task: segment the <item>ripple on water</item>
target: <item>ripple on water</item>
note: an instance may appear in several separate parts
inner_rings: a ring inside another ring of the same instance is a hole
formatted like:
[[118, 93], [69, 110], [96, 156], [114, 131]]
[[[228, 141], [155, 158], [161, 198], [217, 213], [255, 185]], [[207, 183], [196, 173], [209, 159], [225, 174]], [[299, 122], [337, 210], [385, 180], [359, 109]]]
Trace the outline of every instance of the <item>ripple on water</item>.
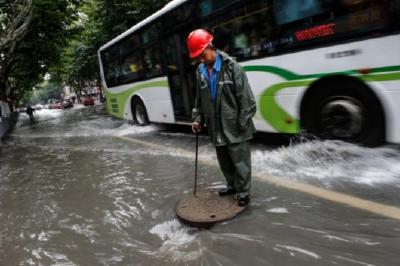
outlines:
[[282, 249], [284, 249], [288, 251], [289, 252], [291, 256], [296, 256], [296, 254], [300, 254], [305, 255], [311, 257], [315, 259], [319, 259], [322, 257], [320, 256], [314, 252], [298, 247], [285, 245], [276, 244], [274, 248], [273, 249], [278, 252], [282, 252]]

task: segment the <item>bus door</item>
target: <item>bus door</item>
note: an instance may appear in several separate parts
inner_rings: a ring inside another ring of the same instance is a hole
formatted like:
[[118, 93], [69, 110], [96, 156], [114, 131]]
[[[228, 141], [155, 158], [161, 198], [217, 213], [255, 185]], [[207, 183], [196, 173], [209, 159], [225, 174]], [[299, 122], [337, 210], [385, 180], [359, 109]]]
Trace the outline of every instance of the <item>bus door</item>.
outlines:
[[166, 46], [166, 59], [168, 80], [170, 89], [174, 113], [176, 120], [187, 121], [191, 120], [191, 111], [193, 107], [195, 94], [195, 67], [191, 65], [186, 44], [186, 40], [185, 36], [179, 34], [175, 34], [167, 39]]

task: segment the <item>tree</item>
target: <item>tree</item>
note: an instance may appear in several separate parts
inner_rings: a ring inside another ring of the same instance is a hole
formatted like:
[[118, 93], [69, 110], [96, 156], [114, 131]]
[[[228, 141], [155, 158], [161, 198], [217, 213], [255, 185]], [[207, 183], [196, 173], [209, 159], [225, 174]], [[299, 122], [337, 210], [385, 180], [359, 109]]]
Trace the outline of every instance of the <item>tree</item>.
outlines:
[[76, 20], [77, 9], [81, 0], [12, 0], [5, 3], [0, 3], [0, 19], [1, 27], [0, 34], [1, 38], [0, 45], [0, 94], [6, 94], [13, 97], [17, 101], [22, 98], [25, 92], [32, 90], [33, 86], [42, 80], [43, 75], [53, 66], [60, 63], [60, 54], [67, 41], [70, 31], [69, 26], [72, 21]]
[[63, 83], [82, 90], [88, 84], [99, 80], [99, 71], [97, 55], [97, 51], [104, 43], [118, 35], [165, 5], [170, 0], [127, 0], [123, 1], [111, 0], [10, 0], [6, 1], [0, 0], [0, 95], [12, 96], [17, 102], [27, 91], [31, 91], [34, 86], [42, 81], [44, 74], [50, 72], [53, 79], [59, 83]]
[[115, 37], [164, 6], [169, 0], [127, 0], [123, 1], [109, 0], [88, 0], [81, 6], [80, 11], [81, 16], [75, 24], [75, 28], [79, 33], [71, 39], [68, 46], [63, 53], [63, 64], [57, 68], [53, 69], [53, 73], [63, 73], [60, 78], [67, 84], [75, 88], [79, 91], [84, 89], [88, 84], [96, 81], [100, 82], [97, 51], [101, 46], [111, 39]]
[[46, 104], [49, 99], [59, 99], [62, 92], [63, 92], [61, 84], [55, 82], [51, 82], [47, 80], [46, 80], [34, 87], [33, 91], [27, 91], [24, 95], [24, 96], [21, 100], [21, 105], [24, 106], [28, 104]]
[[32, 20], [32, 0], [22, 0], [24, 1], [15, 0], [8, 3], [0, 3], [0, 75], [0, 95], [6, 94], [9, 87], [9, 82], [8, 78], [16, 61], [16, 51], [18, 42], [25, 37]]

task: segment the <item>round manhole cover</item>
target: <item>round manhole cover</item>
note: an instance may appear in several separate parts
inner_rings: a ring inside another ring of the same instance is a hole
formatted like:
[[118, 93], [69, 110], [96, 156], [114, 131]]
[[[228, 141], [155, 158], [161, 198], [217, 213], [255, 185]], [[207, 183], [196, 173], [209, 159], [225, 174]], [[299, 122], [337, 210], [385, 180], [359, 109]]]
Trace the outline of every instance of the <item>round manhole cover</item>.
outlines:
[[215, 223], [234, 218], [246, 208], [238, 206], [233, 196], [233, 195], [224, 196], [220, 197], [215, 191], [199, 191], [196, 196], [192, 195], [188, 195], [177, 203], [176, 208], [176, 214], [180, 220], [192, 226], [199, 227], [210, 227]]

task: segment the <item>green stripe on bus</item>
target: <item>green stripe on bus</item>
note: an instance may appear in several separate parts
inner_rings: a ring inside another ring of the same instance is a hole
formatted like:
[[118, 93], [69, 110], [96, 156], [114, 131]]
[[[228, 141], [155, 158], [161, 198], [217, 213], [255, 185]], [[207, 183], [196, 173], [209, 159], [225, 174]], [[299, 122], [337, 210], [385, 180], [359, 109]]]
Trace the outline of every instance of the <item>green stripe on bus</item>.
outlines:
[[383, 72], [391, 72], [400, 70], [400, 66], [393, 66], [371, 69], [370, 72], [375, 74], [358, 75], [361, 74], [355, 70], [349, 70], [340, 72], [324, 73], [320, 73], [309, 75], [299, 75], [281, 68], [270, 66], [262, 66], [259, 65], [255, 66], [246, 66], [242, 68], [247, 72], [253, 71], [264, 72], [268, 72], [282, 77], [289, 81], [275, 84], [265, 89], [264, 90], [259, 100], [259, 109], [262, 116], [277, 132], [284, 133], [298, 133], [300, 130], [300, 121], [289, 114], [277, 103], [275, 97], [278, 92], [283, 89], [294, 87], [308, 86], [317, 78], [330, 75], [340, 74], [355, 75], [357, 74], [359, 78], [366, 82], [381, 81], [400, 80], [400, 72], [379, 74]]
[[126, 103], [126, 102], [131, 95], [137, 91], [143, 89], [147, 88], [156, 87], [168, 88], [168, 82], [166, 79], [164, 80], [155, 81], [139, 84], [130, 88], [125, 91], [117, 93], [113, 93], [108, 89], [104, 90], [106, 95], [107, 103], [107, 109], [109, 113], [115, 116], [120, 118], [124, 118], [124, 110]]
[[250, 66], [245, 66], [243, 67], [244, 71], [249, 72], [249, 71], [264, 72], [269, 72], [275, 74], [284, 78], [287, 80], [290, 80], [299, 79], [300, 75], [298, 75], [294, 73], [284, 69], [278, 67], [261, 65], [253, 65], [255, 66], [248, 65]]
[[284, 133], [298, 133], [300, 130], [300, 121], [288, 113], [276, 102], [275, 97], [276, 93], [281, 90], [287, 88], [294, 87], [305, 86], [309, 85], [312, 81], [308, 79], [307, 81], [303, 81], [287, 82], [279, 83], [265, 89], [261, 96], [259, 100], [259, 109], [262, 116], [273, 128], [279, 132]]
[[[315, 74], [301, 75], [298, 74], [279, 67], [262, 65], [249, 65], [242, 68], [247, 72], [251, 71], [266, 72], [272, 73], [282, 77], [287, 80], [293, 80], [306, 79], [317, 78], [322, 77], [327, 75], [344, 74], [353, 75], [360, 74], [359, 69], [355, 69], [343, 71], [335, 72], [319, 73]], [[369, 73], [374, 73], [391, 72], [400, 71], [400, 66], [388, 66], [384, 67], [374, 68], [369, 69]]]
[[387, 81], [396, 80], [400, 80], [400, 72], [395, 73], [377, 74], [371, 75], [367, 75], [359, 76], [359, 78], [366, 82], [381, 81]]
[[371, 69], [371, 73], [389, 72], [391, 72], [400, 71], [400, 66], [385, 66], [387, 67], [383, 67], [375, 68]]
[[[306, 86], [310, 84], [316, 79], [325, 76], [339, 74], [356, 75], [362, 80], [366, 82], [381, 81], [400, 80], [400, 72], [379, 74], [383, 72], [392, 72], [400, 70], [400, 66], [393, 66], [371, 69], [369, 74], [361, 75], [357, 70], [349, 70], [340, 72], [322, 73], [307, 75], [300, 75], [290, 71], [281, 68], [270, 66], [257, 65], [253, 66], [247, 66], [243, 67], [245, 71], [266, 72], [278, 75], [287, 80], [287, 82], [278, 83], [264, 89], [259, 100], [259, 109], [262, 116], [277, 132], [284, 133], [298, 133], [300, 130], [300, 121], [285, 111], [277, 102], [275, 98], [277, 93], [282, 89]], [[168, 87], [168, 80], [163, 80], [144, 83], [134, 86], [125, 91], [118, 93], [112, 93], [107, 89], [104, 90], [107, 98], [107, 108], [109, 113], [120, 118], [124, 118], [124, 109], [127, 99], [135, 92], [141, 89], [153, 87]]]

